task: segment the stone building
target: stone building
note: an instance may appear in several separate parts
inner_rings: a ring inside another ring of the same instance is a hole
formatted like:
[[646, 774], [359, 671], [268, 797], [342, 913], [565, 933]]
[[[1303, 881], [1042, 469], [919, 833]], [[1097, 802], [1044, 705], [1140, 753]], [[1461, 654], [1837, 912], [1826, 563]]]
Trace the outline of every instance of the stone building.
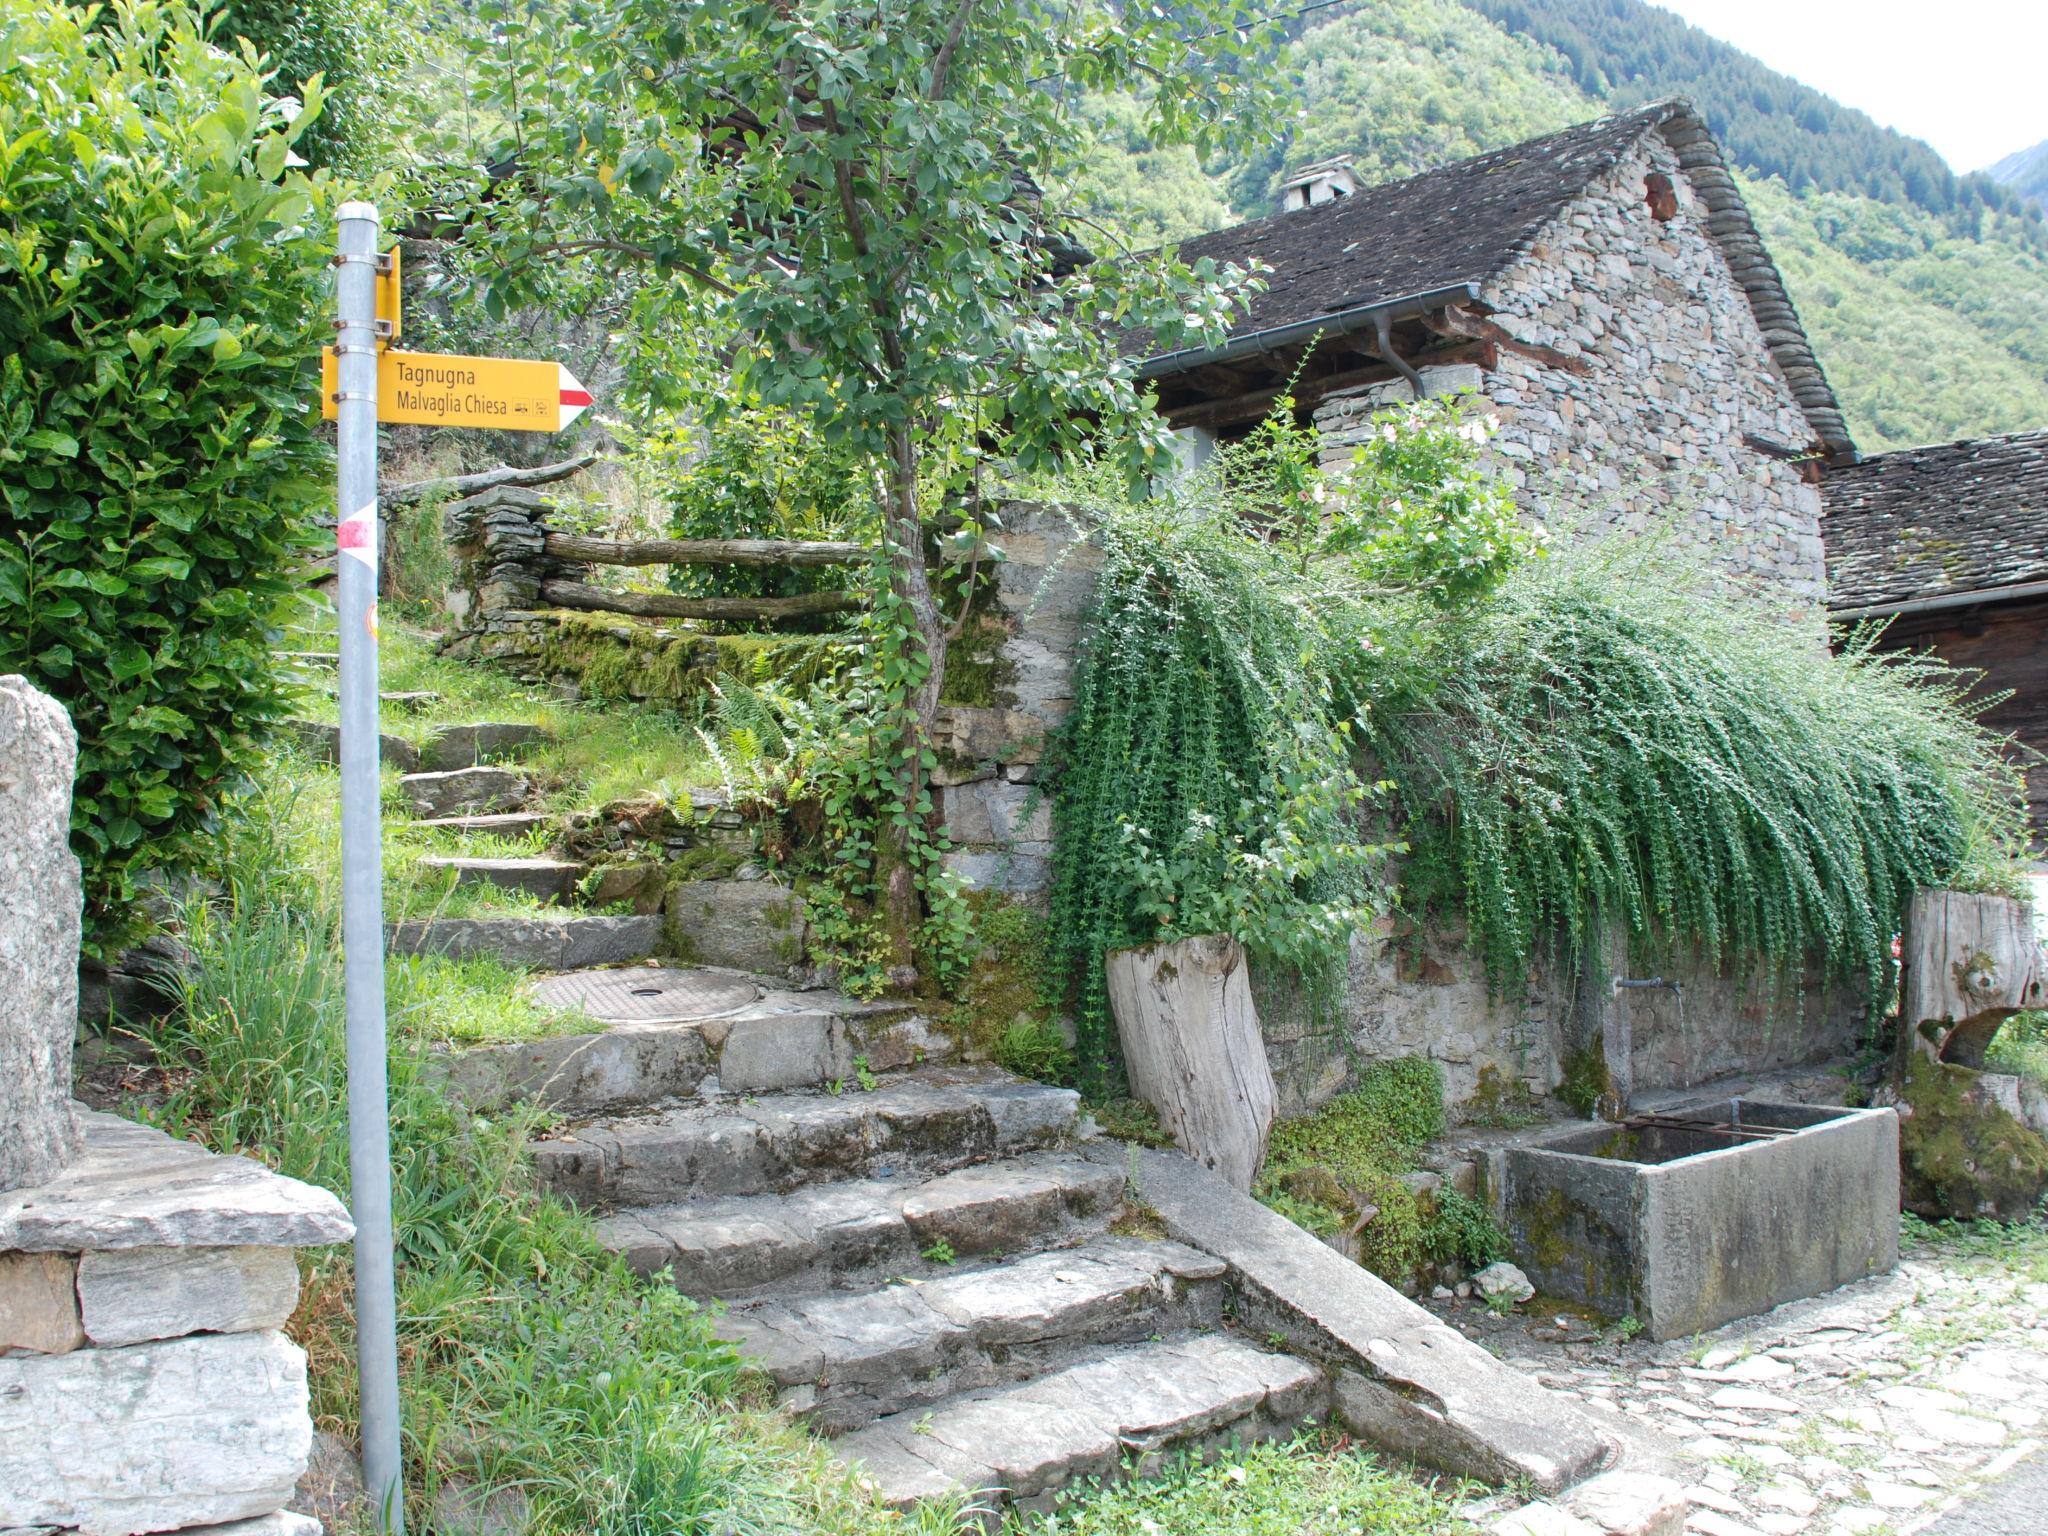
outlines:
[[1341, 461], [1372, 411], [1421, 391], [1474, 390], [1502, 423], [1491, 450], [1534, 517], [1585, 530], [1665, 528], [1721, 569], [1793, 612], [1817, 612], [1824, 587], [1819, 482], [1824, 466], [1855, 459], [1843, 417], [1716, 143], [1688, 104], [1665, 101], [1380, 186], [1294, 200], [1288, 212], [1184, 242], [1181, 259], [1267, 266], [1267, 287], [1220, 346], [1146, 356], [1146, 337], [1126, 341], [1168, 421], [1200, 444], [1248, 431], [1292, 378], [1296, 407], [1322, 430], [1327, 461]]
[[[1289, 384], [1299, 414], [1320, 428], [1326, 463], [1342, 461], [1373, 410], [1426, 393], [1469, 388], [1502, 423], [1489, 448], [1533, 517], [1586, 532], [1661, 530], [1780, 611], [1818, 619], [1824, 599], [1821, 479], [1856, 456], [1838, 407], [1715, 142], [1690, 106], [1666, 101], [1378, 187], [1291, 185], [1283, 213], [1183, 243], [1182, 259], [1265, 264], [1267, 288], [1216, 347], [1150, 355], [1145, 335], [1124, 342], [1194, 457], [1251, 429]], [[1309, 1023], [1280, 978], [1259, 987], [1261, 1014], [1286, 1110], [1336, 1092], [1354, 1061], [1424, 1054], [1440, 1064], [1451, 1103], [1483, 1118], [1556, 1092], [1574, 1059], [1597, 1047], [1617, 1089], [1650, 1094], [1744, 1073], [1786, 1072], [1846, 1054], [1864, 1023], [1859, 999], [1823, 988], [1681, 964], [1656, 987], [1589, 995], [1539, 968], [1513, 996], [1495, 993], [1456, 928], [1384, 926], [1355, 936], [1338, 1040]], [[995, 708], [951, 711], [945, 812], [964, 848], [955, 864], [973, 883], [1027, 892], [1045, 883], [1052, 849], [1030, 778], [1038, 740], [1063, 714], [1092, 574], [1086, 546], [1047, 509], [1019, 509], [996, 605], [1010, 633]], [[1308, 172], [1344, 178], [1336, 164]]]
[[2012, 734], [2029, 756], [2025, 764], [2033, 834], [2038, 848], [2048, 839], [2048, 676], [2048, 430], [1892, 452], [1829, 473], [1823, 484], [1829, 616], [1837, 621], [1884, 620], [1883, 648], [1931, 652], [1950, 664], [1982, 673], [1975, 692], [1992, 701], [1983, 717], [1987, 726]]

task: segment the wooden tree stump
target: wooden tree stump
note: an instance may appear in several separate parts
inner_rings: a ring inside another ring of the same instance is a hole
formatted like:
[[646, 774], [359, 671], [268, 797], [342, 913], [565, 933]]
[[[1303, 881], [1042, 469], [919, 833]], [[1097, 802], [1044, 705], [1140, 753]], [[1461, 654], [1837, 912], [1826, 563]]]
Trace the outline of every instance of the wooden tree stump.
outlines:
[[1265, 1154], [1278, 1100], [1251, 994], [1244, 950], [1232, 937], [1208, 935], [1116, 952], [1107, 958], [1107, 985], [1133, 1094], [1152, 1103], [1182, 1149], [1240, 1190], [1248, 1190]]
[[1997, 1028], [2015, 1012], [2048, 1006], [2048, 980], [2031, 904], [2005, 897], [1937, 890], [1916, 891], [1910, 903], [1903, 938], [1898, 1067], [1902, 1074], [1913, 1051], [1931, 1060], [1980, 1070]]

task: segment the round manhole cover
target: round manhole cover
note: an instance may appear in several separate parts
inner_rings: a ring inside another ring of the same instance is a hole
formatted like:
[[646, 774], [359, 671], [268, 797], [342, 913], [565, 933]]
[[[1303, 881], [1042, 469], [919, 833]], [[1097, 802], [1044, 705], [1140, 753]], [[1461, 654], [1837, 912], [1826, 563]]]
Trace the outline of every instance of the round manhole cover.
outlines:
[[615, 1023], [663, 1023], [712, 1018], [751, 1004], [761, 996], [760, 987], [742, 979], [689, 969], [642, 968], [570, 972], [544, 978], [531, 985], [530, 997], [541, 1006], [578, 1010], [596, 1019]]

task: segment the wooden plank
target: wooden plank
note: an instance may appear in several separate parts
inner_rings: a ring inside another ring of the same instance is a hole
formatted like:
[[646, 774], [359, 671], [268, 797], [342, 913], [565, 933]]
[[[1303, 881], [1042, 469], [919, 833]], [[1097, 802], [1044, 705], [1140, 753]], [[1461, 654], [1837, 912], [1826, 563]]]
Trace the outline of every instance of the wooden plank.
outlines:
[[443, 477], [382, 487], [379, 493], [380, 502], [386, 511], [433, 496], [459, 499], [502, 486], [533, 487], [556, 482], [573, 476], [597, 461], [599, 455], [592, 453], [570, 460], [529, 468], [506, 467], [472, 474]]
[[692, 598], [660, 593], [623, 593], [610, 591], [579, 582], [556, 579], [542, 582], [539, 593], [544, 602], [559, 607], [651, 618], [668, 618], [744, 622], [769, 621], [853, 610], [865, 606], [865, 598], [857, 593], [818, 592], [786, 597], [742, 598]]
[[551, 531], [545, 537], [545, 553], [553, 558], [584, 563], [621, 566], [676, 565], [717, 565], [814, 567], [858, 564], [870, 560], [872, 552], [862, 544], [851, 542], [752, 539], [665, 539], [626, 541], [601, 539]]

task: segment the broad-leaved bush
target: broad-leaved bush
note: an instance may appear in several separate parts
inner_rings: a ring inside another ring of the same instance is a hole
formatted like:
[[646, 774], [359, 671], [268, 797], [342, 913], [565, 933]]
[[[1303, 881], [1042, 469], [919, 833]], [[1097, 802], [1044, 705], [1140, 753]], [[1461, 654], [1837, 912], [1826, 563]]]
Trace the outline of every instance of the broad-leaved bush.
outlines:
[[231, 55], [207, 43], [197, 12], [147, 2], [89, 11], [25, 0], [0, 0], [0, 436], [0, 672], [20, 672], [68, 708], [81, 739], [72, 833], [86, 872], [89, 927], [102, 935], [135, 870], [174, 864], [240, 783], [254, 744], [286, 711], [287, 693], [273, 658], [314, 506], [331, 492], [313, 408], [325, 284], [319, 215], [327, 184], [287, 170], [292, 142], [318, 108], [269, 99], [253, 50]]

